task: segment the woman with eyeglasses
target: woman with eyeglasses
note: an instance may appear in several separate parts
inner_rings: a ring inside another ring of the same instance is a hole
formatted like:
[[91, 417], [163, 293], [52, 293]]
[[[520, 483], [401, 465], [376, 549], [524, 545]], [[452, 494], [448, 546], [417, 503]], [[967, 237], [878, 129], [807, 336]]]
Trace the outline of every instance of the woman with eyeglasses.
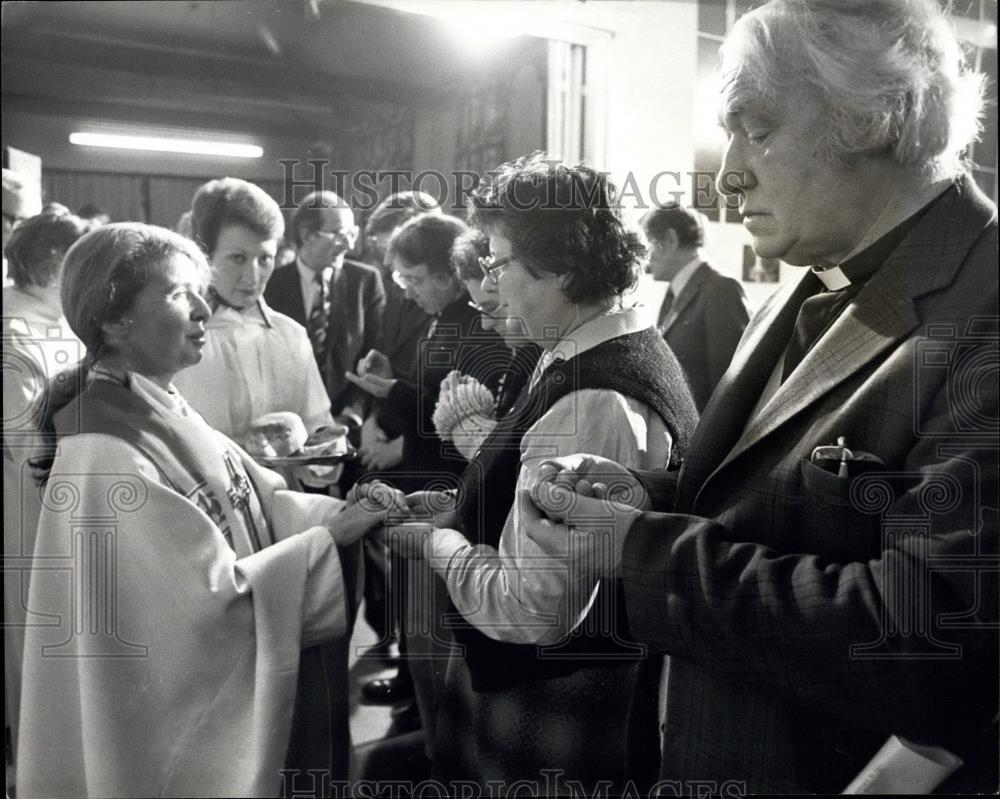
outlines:
[[470, 296], [450, 261], [450, 252], [455, 240], [468, 229], [460, 220], [441, 214], [427, 214], [411, 219], [392, 236], [387, 256], [396, 284], [434, 320], [418, 351], [417, 380], [410, 380], [396, 374], [386, 356], [376, 350], [369, 352], [359, 364], [357, 373], [348, 373], [348, 379], [381, 401], [378, 422], [390, 437], [403, 434], [403, 460], [392, 482], [402, 488], [416, 490], [423, 488], [433, 475], [459, 475], [464, 467], [464, 459], [455, 449], [434, 434], [432, 416], [442, 380], [453, 369], [475, 376], [491, 388], [496, 388], [506, 356], [506, 349], [497, 333], [483, 329], [480, 314], [469, 305]]
[[450, 255], [451, 261], [472, 298], [470, 305], [480, 311], [482, 327], [487, 330], [495, 330], [503, 339], [509, 350], [509, 359], [501, 374], [496, 390], [492, 392], [472, 377], [454, 369], [443, 381], [433, 419], [435, 428], [442, 439], [453, 442], [465, 458], [471, 460], [495, 425], [513, 405], [531, 374], [541, 353], [540, 347], [528, 339], [523, 328], [516, 319], [495, 316], [499, 303], [496, 286], [491, 280], [483, 280], [490, 264], [490, 239], [484, 232], [473, 228], [456, 240]]
[[655, 698], [655, 664], [643, 664], [643, 650], [628, 643], [621, 582], [608, 579], [584, 597], [566, 582], [566, 567], [545, 557], [520, 527], [519, 500], [535, 482], [543, 461], [558, 454], [598, 453], [634, 468], [663, 469], [679, 463], [698, 417], [678, 362], [637, 309], [625, 307], [622, 296], [637, 282], [642, 245], [622, 223], [614, 188], [604, 175], [587, 167], [555, 164], [538, 154], [502, 165], [472, 196], [470, 223], [489, 233], [492, 255], [482, 260], [484, 286], [491, 283], [498, 297], [494, 316], [518, 320], [543, 353], [515, 405], [499, 422], [464, 473], [460, 492], [408, 496], [415, 519], [433, 517], [429, 525], [412, 524], [389, 530], [390, 543], [406, 555], [431, 557], [431, 566], [447, 586], [453, 608], [464, 620], [453, 628], [462, 653], [451, 654], [435, 732], [434, 776], [442, 781], [471, 779], [481, 783], [534, 781], [545, 794], [571, 793], [570, 780], [588, 794], [609, 780], [612, 794], [623, 788], [630, 700], [641, 666]]
[[277, 796], [284, 789], [282, 771], [292, 723], [300, 649], [345, 633], [346, 600], [337, 547], [355, 542], [382, 519], [361, 507], [324, 496], [289, 492], [280, 476], [256, 465], [238, 445], [210, 427], [175, 389], [174, 376], [199, 361], [206, 343], [208, 264], [194, 243], [164, 228], [124, 222], [100, 228], [78, 240], [65, 258], [61, 296], [68, 323], [87, 349], [82, 366], [52, 384], [43, 429], [51, 430], [57, 446], [46, 466], [46, 486], [34, 557], [53, 568], [33, 574], [27, 606], [49, 622], [28, 627], [17, 775], [19, 796]]

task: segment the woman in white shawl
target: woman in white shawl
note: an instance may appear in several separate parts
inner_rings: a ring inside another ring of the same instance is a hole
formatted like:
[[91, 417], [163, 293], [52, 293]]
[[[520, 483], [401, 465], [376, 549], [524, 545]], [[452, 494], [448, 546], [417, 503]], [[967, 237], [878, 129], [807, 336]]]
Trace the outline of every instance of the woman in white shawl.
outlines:
[[165, 229], [139, 224], [114, 224], [85, 235], [66, 255], [61, 297], [68, 322], [88, 350], [83, 366], [56, 386], [46, 412], [59, 447], [49, 468], [28, 605], [50, 622], [27, 630], [17, 792], [26, 796], [276, 795], [283, 789], [281, 769], [289, 739], [300, 648], [345, 633], [345, 597], [336, 545], [356, 541], [379, 520], [377, 515], [328, 497], [287, 491], [280, 477], [256, 465], [236, 444], [208, 426], [172, 387], [174, 374], [198, 361], [205, 343], [207, 263], [193, 243]]

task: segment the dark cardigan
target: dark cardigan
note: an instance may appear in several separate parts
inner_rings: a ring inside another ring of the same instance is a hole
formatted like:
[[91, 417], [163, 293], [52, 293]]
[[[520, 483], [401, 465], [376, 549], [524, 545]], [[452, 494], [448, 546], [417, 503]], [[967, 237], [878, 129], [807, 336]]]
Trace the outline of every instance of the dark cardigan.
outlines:
[[[672, 437], [671, 467], [678, 467], [697, 422], [697, 411], [678, 362], [656, 331], [652, 328], [611, 339], [571, 359], [552, 363], [532, 392], [525, 389], [509, 414], [499, 422], [463, 475], [458, 509], [466, 533], [473, 543], [497, 547], [515, 492], [520, 465], [521, 442], [525, 432], [561, 398], [582, 389], [608, 389], [645, 403], [663, 419]], [[503, 643], [486, 636], [459, 616], [452, 606], [456, 639], [464, 646], [474, 690], [500, 690], [519, 683], [568, 675], [582, 668], [639, 659], [642, 648], [626, 640], [628, 630], [623, 594], [619, 580], [604, 581], [589, 615], [602, 629], [585, 631], [586, 623], [558, 645], [542, 646]], [[580, 423], [601, 423], [595, 419]]]

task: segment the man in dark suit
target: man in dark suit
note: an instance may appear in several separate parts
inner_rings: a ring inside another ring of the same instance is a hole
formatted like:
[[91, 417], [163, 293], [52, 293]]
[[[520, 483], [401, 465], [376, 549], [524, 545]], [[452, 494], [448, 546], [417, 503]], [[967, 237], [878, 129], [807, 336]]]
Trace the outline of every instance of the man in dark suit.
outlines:
[[699, 411], [703, 411], [713, 390], [728, 367], [749, 319], [746, 296], [739, 281], [721, 274], [707, 262], [702, 251], [705, 241], [705, 217], [697, 211], [671, 203], [647, 212], [640, 221], [650, 247], [648, 269], [656, 281], [670, 281], [658, 317], [658, 328], [683, 368]]
[[350, 207], [332, 191], [313, 192], [304, 199], [291, 220], [291, 234], [298, 248], [297, 261], [275, 271], [265, 290], [265, 300], [274, 309], [306, 326], [331, 402], [333, 413], [352, 426], [361, 426], [368, 398], [346, 380], [345, 374], [355, 369], [358, 359], [372, 349], [381, 333], [385, 303], [385, 293], [378, 271], [370, 266], [346, 259], [346, 253], [353, 248], [359, 233]]
[[[811, 268], [778, 291], [757, 314], [704, 413], [680, 473], [643, 476], [643, 487], [619, 465], [589, 459], [557, 463], [525, 504], [535, 542], [570, 565], [566, 578], [584, 592], [593, 572], [622, 570], [630, 635], [671, 658], [661, 693], [661, 736], [648, 726], [631, 751], [661, 744], [660, 775], [672, 793], [839, 793], [892, 735], [946, 748], [966, 761], [941, 790], [994, 793], [997, 789], [998, 423], [997, 211], [964, 170], [960, 158], [975, 130], [979, 82], [965, 70], [955, 37], [935, 1], [885, 0], [840, 5], [774, 0], [740, 19], [724, 43], [722, 115], [729, 139], [718, 188], [737, 196], [756, 254]], [[611, 480], [631, 487], [630, 503], [600, 499]], [[907, 767], [893, 793], [929, 791]], [[637, 696], [636, 708], [650, 707], [656, 696]]]

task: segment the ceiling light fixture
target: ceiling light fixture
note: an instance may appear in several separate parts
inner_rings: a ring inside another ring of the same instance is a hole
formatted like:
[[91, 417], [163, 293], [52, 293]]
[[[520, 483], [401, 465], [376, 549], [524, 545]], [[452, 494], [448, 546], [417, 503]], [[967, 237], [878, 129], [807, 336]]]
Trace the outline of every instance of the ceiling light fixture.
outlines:
[[261, 158], [264, 150], [259, 145], [220, 141], [165, 138], [161, 137], [81, 132], [72, 132], [69, 137], [70, 143], [83, 146], [203, 155], [240, 158]]

